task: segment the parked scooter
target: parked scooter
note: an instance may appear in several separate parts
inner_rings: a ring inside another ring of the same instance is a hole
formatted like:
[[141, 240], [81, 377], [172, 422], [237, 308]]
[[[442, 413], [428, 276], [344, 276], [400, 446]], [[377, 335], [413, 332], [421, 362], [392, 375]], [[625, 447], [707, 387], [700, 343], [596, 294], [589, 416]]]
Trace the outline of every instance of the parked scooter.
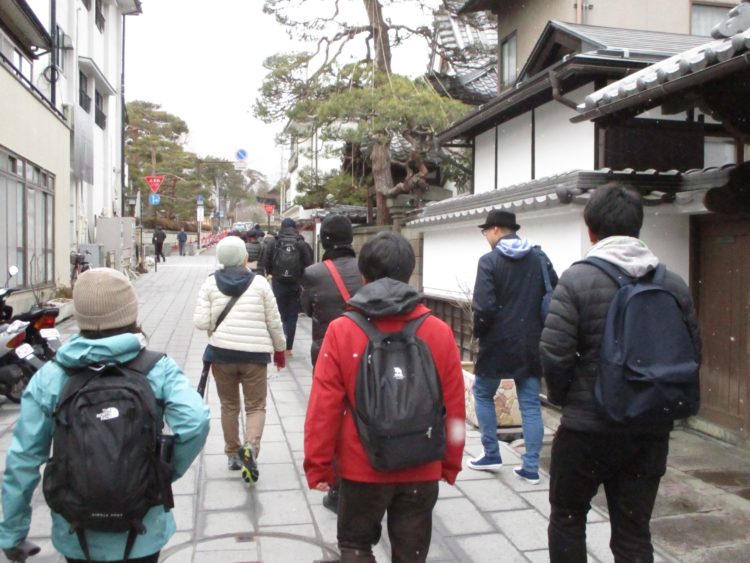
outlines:
[[[9, 269], [9, 275], [4, 288], [0, 289], [0, 310], [2, 315], [0, 321], [13, 321], [18, 320], [30, 323], [26, 330], [26, 342], [34, 347], [35, 354], [46, 360], [52, 359], [56, 350], [51, 347], [49, 343], [51, 339], [49, 331], [55, 330], [56, 322], [60, 310], [56, 307], [43, 307], [38, 298], [36, 304], [27, 311], [14, 316], [12, 307], [6, 304], [6, 300], [16, 289], [7, 287], [8, 281], [18, 273], [18, 268], [12, 265]], [[41, 331], [47, 331], [48, 337], [43, 336]], [[56, 333], [58, 338], [60, 333]]]
[[26, 337], [25, 331], [30, 323], [16, 320], [9, 324], [8, 323], [0, 325], [0, 393], [6, 396], [11, 401], [16, 403], [20, 402], [23, 391], [37, 369], [30, 365], [20, 361], [14, 352], [18, 347], [25, 346], [33, 351], [32, 347], [24, 342]]

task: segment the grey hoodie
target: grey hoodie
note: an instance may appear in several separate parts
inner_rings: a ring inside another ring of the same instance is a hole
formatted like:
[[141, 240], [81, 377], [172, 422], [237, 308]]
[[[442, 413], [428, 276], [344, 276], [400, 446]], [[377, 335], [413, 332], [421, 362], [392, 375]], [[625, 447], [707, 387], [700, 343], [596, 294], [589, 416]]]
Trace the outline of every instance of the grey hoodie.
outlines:
[[587, 254], [587, 258], [594, 257], [603, 259], [617, 266], [632, 277], [640, 277], [656, 267], [659, 263], [658, 257], [651, 252], [644, 242], [637, 238], [624, 236], [612, 236], [601, 240], [592, 247]]

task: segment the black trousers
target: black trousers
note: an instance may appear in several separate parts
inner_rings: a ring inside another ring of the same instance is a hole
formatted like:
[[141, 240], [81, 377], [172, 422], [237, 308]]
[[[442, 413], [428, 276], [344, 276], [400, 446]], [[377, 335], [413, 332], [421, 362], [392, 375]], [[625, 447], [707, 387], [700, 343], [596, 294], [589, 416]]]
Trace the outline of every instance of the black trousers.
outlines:
[[604, 485], [611, 526], [610, 546], [617, 563], [651, 563], [653, 559], [653, 547], [651, 543], [650, 520], [660, 480], [666, 470], [669, 434], [638, 434], [586, 433], [559, 428], [553, 442], [550, 476], [550, 494], [551, 514], [548, 532], [550, 563], [583, 563], [587, 562], [586, 545], [586, 516], [591, 507], [590, 501], [596, 494], [600, 484]]
[[300, 307], [301, 287], [296, 283], [288, 284], [272, 281], [272, 287], [277, 303], [286, 339], [286, 350], [292, 350], [293, 348], [297, 322], [300, 311]]
[[[160, 552], [158, 552], [152, 555], [140, 558], [130, 558], [128, 563], [158, 563]], [[87, 563], [85, 560], [77, 559], [66, 558], [67, 563]], [[108, 563], [106, 562], [92, 561], [91, 563]]]
[[426, 561], [431, 540], [432, 524], [432, 512], [437, 500], [439, 488], [437, 481], [391, 484], [364, 483], [342, 479], [340, 483], [337, 538], [341, 554], [341, 563], [368, 563], [375, 562], [371, 547], [380, 541], [382, 517], [387, 513], [388, 532], [392, 550], [392, 563], [417, 563]]
[[166, 259], [163, 252], [163, 242], [156, 242], [154, 245], [155, 251], [155, 255], [157, 262], [160, 261], [160, 256], [162, 261], [166, 261]]

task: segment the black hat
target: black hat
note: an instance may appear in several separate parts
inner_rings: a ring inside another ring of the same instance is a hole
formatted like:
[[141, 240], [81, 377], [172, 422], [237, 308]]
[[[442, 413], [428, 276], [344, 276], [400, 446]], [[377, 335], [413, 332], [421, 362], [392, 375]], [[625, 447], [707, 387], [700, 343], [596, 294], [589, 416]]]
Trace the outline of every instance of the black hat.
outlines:
[[492, 209], [489, 213], [485, 222], [477, 227], [484, 229], [492, 227], [500, 227], [509, 228], [515, 231], [521, 229], [520, 225], [516, 223], [516, 218], [515, 214], [504, 210]]
[[348, 217], [336, 214], [329, 214], [324, 219], [321, 225], [321, 241], [324, 248], [331, 248], [336, 246], [351, 245], [353, 238], [353, 233], [352, 224]]

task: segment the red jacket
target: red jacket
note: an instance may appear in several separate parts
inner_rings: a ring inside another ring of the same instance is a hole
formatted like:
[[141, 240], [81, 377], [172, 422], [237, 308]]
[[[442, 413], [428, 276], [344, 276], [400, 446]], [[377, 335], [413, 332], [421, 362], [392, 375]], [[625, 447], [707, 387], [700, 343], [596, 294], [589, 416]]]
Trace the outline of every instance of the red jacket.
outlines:
[[[310, 489], [323, 482], [333, 485], [335, 478], [332, 462], [336, 457], [341, 477], [354, 481], [374, 483], [395, 483], [445, 480], [453, 485], [460, 470], [465, 436], [465, 412], [463, 375], [458, 351], [451, 328], [435, 316], [429, 316], [415, 334], [427, 343], [432, 352], [436, 368], [441, 381], [446, 412], [446, 453], [442, 460], [400, 470], [385, 472], [374, 469], [360, 440], [349, 405], [353, 405], [358, 366], [367, 344], [367, 336], [350, 318], [340, 317], [329, 325], [315, 368], [315, 374], [306, 416], [304, 441], [305, 453], [304, 467]], [[428, 308], [420, 304], [406, 314], [372, 319], [378, 330], [388, 332], [400, 331], [405, 323], [428, 312]]]

